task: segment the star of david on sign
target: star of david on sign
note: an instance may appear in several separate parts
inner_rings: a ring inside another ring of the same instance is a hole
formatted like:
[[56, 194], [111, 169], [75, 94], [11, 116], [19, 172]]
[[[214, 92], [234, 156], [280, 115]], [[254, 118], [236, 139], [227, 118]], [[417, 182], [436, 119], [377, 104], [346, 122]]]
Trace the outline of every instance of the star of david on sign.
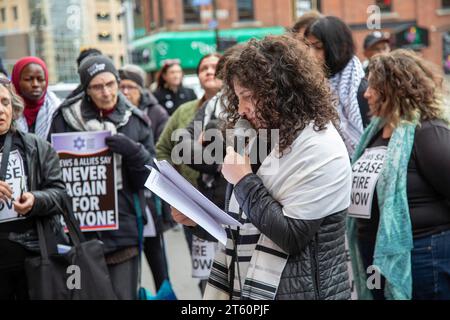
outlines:
[[80, 137], [78, 137], [78, 138], [74, 140], [74, 148], [78, 149], [79, 150], [80, 150], [85, 147], [85, 140]]

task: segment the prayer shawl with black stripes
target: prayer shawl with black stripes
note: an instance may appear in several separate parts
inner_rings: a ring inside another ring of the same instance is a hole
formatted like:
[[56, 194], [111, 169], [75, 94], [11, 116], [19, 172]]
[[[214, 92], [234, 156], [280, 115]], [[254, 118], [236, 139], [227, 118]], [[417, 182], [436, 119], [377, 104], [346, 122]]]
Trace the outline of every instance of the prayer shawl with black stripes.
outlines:
[[[272, 197], [281, 204], [284, 216], [296, 219], [311, 220], [320, 219], [345, 209], [350, 205], [351, 179], [351, 170], [346, 147], [334, 126], [330, 123], [325, 130], [316, 132], [311, 124], [303, 130], [291, 145], [291, 151], [279, 158], [274, 149], [263, 162], [257, 173]], [[285, 252], [270, 239], [259, 231], [246, 217], [244, 211], [241, 215], [239, 205], [233, 192], [230, 199], [228, 213], [243, 224], [242, 228], [233, 227], [227, 229], [227, 241], [226, 246], [219, 244], [204, 296], [205, 300], [223, 300], [236, 299], [269, 300], [275, 299], [280, 279], [289, 257]]]

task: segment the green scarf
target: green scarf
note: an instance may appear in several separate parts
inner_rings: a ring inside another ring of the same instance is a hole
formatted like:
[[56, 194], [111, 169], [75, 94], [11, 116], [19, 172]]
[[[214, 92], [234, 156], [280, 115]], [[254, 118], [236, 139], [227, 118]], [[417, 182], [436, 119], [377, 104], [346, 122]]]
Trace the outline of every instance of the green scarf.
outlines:
[[[376, 188], [380, 211], [380, 218], [376, 240], [373, 265], [386, 279], [384, 295], [387, 299], [404, 300], [412, 298], [411, 251], [413, 247], [412, 229], [407, 196], [407, 169], [413, 145], [416, 123], [410, 123], [402, 122], [394, 131], [388, 145], [384, 167], [380, 175]], [[350, 253], [352, 260], [353, 272], [359, 299], [373, 299], [366, 282], [367, 276], [366, 270], [364, 270], [357, 243], [355, 224], [355, 219], [349, 217], [347, 221], [347, 229]], [[383, 120], [379, 118], [374, 118], [364, 132], [352, 158], [353, 163], [359, 159], [371, 140], [384, 126]]]

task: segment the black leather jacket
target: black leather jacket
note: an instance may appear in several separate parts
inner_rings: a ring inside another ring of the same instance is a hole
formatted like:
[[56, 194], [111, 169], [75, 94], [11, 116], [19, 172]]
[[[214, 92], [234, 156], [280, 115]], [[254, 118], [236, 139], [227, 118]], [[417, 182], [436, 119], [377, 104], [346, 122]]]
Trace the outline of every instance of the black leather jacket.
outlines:
[[[59, 203], [59, 207], [64, 207], [64, 199], [67, 195], [62, 177], [58, 156], [54, 150], [48, 142], [32, 134], [16, 131], [16, 133], [23, 142], [25, 149], [25, 157], [24, 161], [28, 171], [28, 190], [33, 193], [35, 200], [34, 205], [29, 214], [29, 219], [49, 219], [50, 223], [44, 223], [46, 234], [53, 228], [52, 233], [58, 235], [62, 235], [62, 229], [56, 230], [56, 228], [60, 228], [61, 226], [57, 217], [60, 213], [55, 203]], [[31, 230], [22, 234], [10, 234], [9, 239], [19, 243], [32, 250], [38, 250], [37, 234], [35, 230]]]
[[236, 198], [240, 206], [254, 225], [289, 255], [288, 261], [282, 274], [276, 297], [281, 300], [288, 299], [299, 300], [350, 299], [351, 294], [345, 252], [345, 223], [346, 211], [339, 212], [319, 220], [303, 220], [286, 217], [282, 212], [282, 207], [270, 194], [263, 184], [262, 180], [255, 174], [249, 174], [236, 184], [234, 188]]

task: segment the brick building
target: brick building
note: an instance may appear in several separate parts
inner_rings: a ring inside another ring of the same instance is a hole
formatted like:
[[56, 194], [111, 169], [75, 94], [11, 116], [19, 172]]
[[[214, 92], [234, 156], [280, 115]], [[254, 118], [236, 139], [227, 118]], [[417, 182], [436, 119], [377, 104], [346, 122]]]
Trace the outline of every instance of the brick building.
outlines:
[[[292, 24], [294, 12], [293, 0], [217, 0], [213, 1], [179, 0], [142, 0], [136, 3], [140, 7], [143, 17], [144, 26], [147, 33], [158, 31], [181, 31], [207, 29], [209, 28], [209, 22], [214, 19], [213, 14], [213, 3], [216, 3], [218, 25], [219, 29], [279, 26], [289, 27]], [[197, 6], [196, 3], [211, 3], [205, 5]]]
[[[137, 56], [141, 58], [144, 47], [148, 47], [147, 56], [159, 51], [167, 52], [167, 41], [163, 41], [164, 33], [170, 38], [183, 31], [187, 39], [201, 35], [205, 37], [207, 32], [212, 36], [216, 21], [219, 30], [244, 30], [251, 35], [257, 33], [256, 29], [261, 29], [260, 36], [266, 34], [265, 28], [279, 27], [275, 31], [269, 28], [266, 33], [282, 33], [286, 27], [290, 27], [304, 12], [313, 9], [319, 10], [322, 14], [338, 16], [348, 24], [354, 33], [358, 56], [363, 60], [363, 50], [362, 45], [364, 38], [374, 28], [391, 33], [396, 40], [392, 45], [412, 48], [422, 52], [424, 57], [441, 66], [447, 65], [450, 73], [450, 0], [208, 0], [135, 0], [139, 14], [135, 17], [137, 25], [135, 35], [146, 36], [151, 39], [136, 42], [138, 48]], [[195, 43], [202, 43], [203, 53], [215, 50], [213, 40], [203, 40]], [[158, 63], [151, 65], [147, 64], [147, 71], [158, 69]], [[213, 5], [217, 6], [216, 16], [213, 15]], [[380, 11], [374, 11], [373, 4], [378, 7]], [[145, 65], [141, 60], [136, 62]], [[231, 37], [237, 38], [232, 32]], [[194, 31], [201, 32], [194, 35]], [[160, 40], [163, 44], [156, 44]], [[152, 48], [149, 43], [155, 44]]]
[[285, 28], [291, 26], [294, 19], [294, 8], [292, 0], [152, 0], [135, 1], [136, 9], [135, 19], [135, 36], [140, 39], [133, 42], [133, 61], [141, 65], [146, 71], [153, 72], [159, 69], [166, 60], [176, 58], [180, 60], [183, 68], [192, 72], [195, 68], [202, 55], [216, 51], [222, 51], [233, 44], [246, 41], [252, 37], [260, 38], [268, 34], [280, 34], [285, 32]]
[[[366, 35], [372, 31], [367, 27], [374, 22], [371, 18], [372, 11], [368, 13], [369, 6], [376, 4], [381, 9], [380, 20], [381, 31], [389, 31], [394, 38], [397, 29], [399, 33], [397, 37], [397, 46], [402, 46], [416, 48], [422, 53], [425, 58], [441, 66], [448, 66], [447, 72], [450, 72], [450, 1], [446, 0], [382, 0], [378, 1], [370, 0], [322, 0], [320, 10], [324, 15], [334, 15], [339, 17], [347, 23], [353, 31], [359, 57], [363, 58], [363, 40]], [[419, 31], [423, 31], [422, 37], [422, 41], [426, 40], [426, 33], [428, 33], [428, 46], [423, 48], [420, 43], [410, 44], [406, 42], [398, 43], [404, 35], [414, 42], [414, 31], [420, 36]], [[392, 42], [396, 46], [396, 40]]]

